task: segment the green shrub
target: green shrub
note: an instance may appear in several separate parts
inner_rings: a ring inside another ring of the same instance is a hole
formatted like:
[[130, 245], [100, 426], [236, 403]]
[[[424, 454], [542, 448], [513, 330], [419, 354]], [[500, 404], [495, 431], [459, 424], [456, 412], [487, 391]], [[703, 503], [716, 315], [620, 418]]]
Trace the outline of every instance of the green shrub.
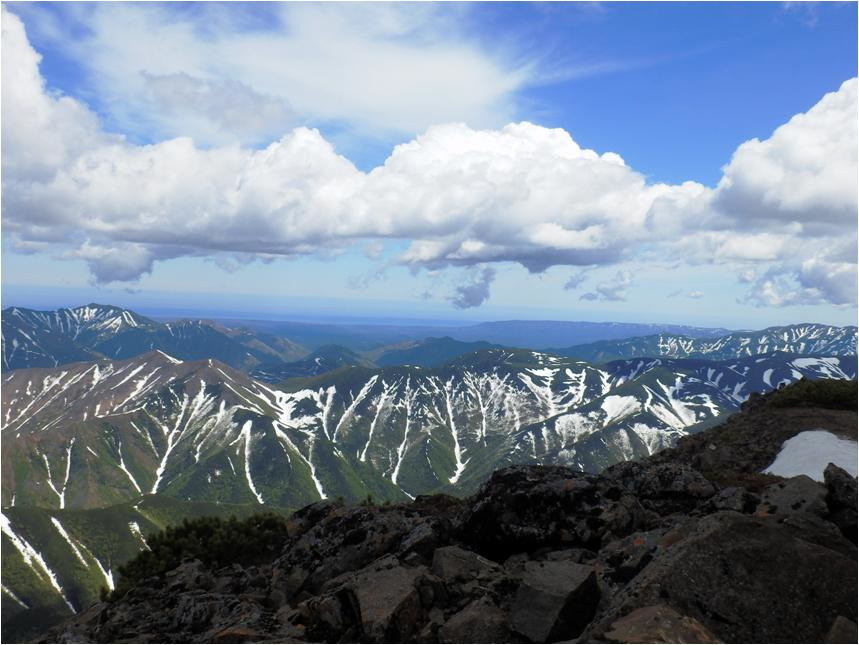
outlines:
[[797, 382], [772, 393], [768, 398], [768, 403], [776, 407], [817, 407], [842, 410], [857, 410], [857, 380], [835, 380], [831, 379], [809, 380], [804, 378]]
[[233, 516], [226, 520], [214, 517], [207, 517], [183, 521], [181, 525], [170, 527], [147, 538], [149, 550], [141, 552], [132, 560], [118, 569], [118, 579], [115, 590], [104, 597], [109, 601], [119, 599], [134, 585], [147, 578], [154, 576], [160, 577], [180, 564], [186, 558], [199, 559], [207, 566], [214, 569], [237, 563], [245, 566], [270, 560], [280, 552], [287, 538], [286, 521], [283, 517], [270, 513], [261, 513], [240, 521]]

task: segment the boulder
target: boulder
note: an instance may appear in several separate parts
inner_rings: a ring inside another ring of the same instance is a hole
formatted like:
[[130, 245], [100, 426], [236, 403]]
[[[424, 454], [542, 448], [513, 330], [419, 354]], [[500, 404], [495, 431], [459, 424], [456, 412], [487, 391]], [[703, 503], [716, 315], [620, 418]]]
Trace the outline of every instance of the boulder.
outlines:
[[716, 494], [716, 487], [698, 471], [684, 464], [673, 462], [662, 463], [636, 462], [620, 462], [607, 469], [603, 475], [608, 479], [616, 482], [628, 493], [634, 495], [644, 508], [662, 515], [680, 512], [688, 513], [694, 510]]
[[646, 532], [637, 532], [627, 537], [612, 541], [601, 550], [599, 556], [599, 561], [603, 578], [614, 585], [627, 583], [635, 576], [659, 553], [668, 529], [661, 528]]
[[704, 625], [717, 638], [726, 642], [821, 642], [837, 615], [856, 616], [857, 572], [854, 548], [852, 557], [806, 540], [801, 525], [789, 529], [768, 518], [760, 518], [724, 511], [703, 518], [686, 530], [686, 534], [670, 544], [625, 587], [615, 595], [610, 604], [583, 636], [583, 640], [596, 640], [609, 631], [615, 622], [635, 609], [651, 605], [664, 604]]
[[703, 624], [693, 618], [679, 614], [671, 608], [664, 605], [654, 605], [637, 609], [612, 623], [611, 628], [604, 636], [608, 641], [620, 643], [721, 643]]
[[632, 495], [627, 494], [612, 482], [601, 482], [600, 477], [584, 474], [561, 466], [514, 466], [496, 471], [472, 501], [464, 517], [457, 537], [478, 552], [496, 561], [503, 561], [512, 555], [544, 548], [586, 548], [595, 551], [601, 546], [606, 535], [613, 537], [627, 534], [647, 524], [652, 518]]
[[852, 543], [857, 544], [857, 480], [851, 476], [848, 472], [830, 462], [824, 471], [824, 480], [827, 491], [826, 501], [830, 512], [829, 518]]
[[438, 631], [438, 640], [442, 643], [502, 643], [515, 642], [506, 621], [505, 613], [487, 598], [483, 597], [474, 601], [452, 616], [448, 620]]
[[805, 475], [800, 475], [768, 486], [762, 491], [761, 498], [757, 511], [761, 513], [786, 515], [799, 512], [807, 512], [823, 517], [827, 515], [828, 511], [826, 502], [827, 490], [824, 486]]
[[823, 642], [828, 644], [847, 643], [852, 644], [857, 642], [857, 623], [840, 615], [837, 616]]
[[427, 571], [424, 567], [408, 568], [396, 565], [387, 558], [385, 565], [370, 567], [357, 573], [346, 586], [352, 593], [365, 637], [374, 642], [407, 642], [418, 630], [422, 610], [418, 584]]
[[512, 629], [532, 642], [544, 642], [570, 639], [578, 636], [593, 617], [599, 600], [599, 592], [593, 567], [563, 560], [559, 561], [527, 562], [523, 568], [522, 579], [513, 599], [509, 616], [509, 623]]
[[420, 520], [417, 516], [404, 513], [399, 507], [344, 507], [319, 503], [313, 513], [307, 513], [311, 519], [320, 518], [304, 530], [280, 559], [274, 563], [274, 568], [279, 570], [278, 579], [281, 590], [288, 601], [295, 602], [303, 599], [300, 593], [312, 595], [318, 594], [327, 582], [345, 573], [359, 570], [376, 560], [395, 551], [397, 546], [413, 530]]
[[433, 574], [446, 581], [476, 579], [484, 579], [500, 572], [499, 565], [475, 553], [456, 546], [450, 546], [436, 549], [433, 556], [432, 567]]
[[741, 487], [732, 486], [723, 489], [716, 494], [709, 502], [709, 506], [712, 511], [727, 510], [743, 513], [750, 513], [754, 511], [761, 501], [759, 496]]

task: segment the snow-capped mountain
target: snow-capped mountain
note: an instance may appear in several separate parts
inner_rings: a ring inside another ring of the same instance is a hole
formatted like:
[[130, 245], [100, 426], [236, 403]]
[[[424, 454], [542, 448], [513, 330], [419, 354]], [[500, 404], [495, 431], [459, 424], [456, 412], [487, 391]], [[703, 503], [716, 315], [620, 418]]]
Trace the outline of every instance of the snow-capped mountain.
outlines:
[[288, 390], [265, 384], [214, 360], [184, 362], [157, 351], [130, 360], [81, 363], [53, 369], [14, 370], [2, 378], [3, 505], [33, 505], [52, 508], [87, 508], [126, 501], [148, 491], [185, 500], [240, 503], [257, 502], [295, 508], [324, 497], [398, 499], [438, 490], [473, 491], [494, 469], [509, 463], [566, 463], [591, 471], [671, 445], [689, 426], [734, 410], [753, 391], [767, 390], [803, 377], [856, 378], [856, 358], [814, 358], [780, 354], [721, 362], [663, 359], [617, 361], [600, 367], [543, 353], [492, 349], [470, 354], [439, 369], [348, 367], [293, 383]]
[[36, 367], [53, 367], [78, 361], [108, 357], [114, 359], [130, 358], [152, 350], [160, 350], [187, 360], [193, 360], [213, 357], [232, 366], [244, 368], [275, 361], [293, 360], [307, 354], [305, 350], [286, 339], [267, 334], [227, 328], [207, 321], [187, 320], [170, 323], [160, 323], [120, 307], [93, 304], [85, 306], [46, 312], [14, 307], [2, 310], [2, 368], [9, 369]]
[[857, 352], [857, 326], [840, 327], [816, 324], [798, 324], [794, 325], [772, 327], [758, 331], [732, 333], [716, 338], [695, 338], [683, 335], [663, 334], [597, 342], [555, 350], [557, 354], [598, 363], [625, 358], [638, 357], [705, 358], [712, 360], [720, 360], [765, 354], [778, 351], [797, 354], [819, 356], [855, 356]]

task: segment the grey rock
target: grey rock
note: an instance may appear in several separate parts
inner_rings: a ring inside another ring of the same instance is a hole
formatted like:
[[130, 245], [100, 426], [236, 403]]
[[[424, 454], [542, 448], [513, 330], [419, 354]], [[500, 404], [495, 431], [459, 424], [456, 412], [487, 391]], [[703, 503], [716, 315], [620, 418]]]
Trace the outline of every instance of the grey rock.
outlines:
[[848, 472], [834, 464], [830, 463], [824, 471], [824, 479], [827, 491], [826, 501], [830, 512], [829, 518], [852, 543], [857, 544], [857, 503], [857, 480], [851, 476]]
[[511, 628], [532, 642], [542, 642], [569, 639], [578, 636], [593, 617], [599, 600], [599, 595], [594, 568], [567, 561], [551, 561], [547, 562], [530, 562], [525, 564], [521, 582], [512, 603], [509, 619]]
[[753, 513], [761, 501], [759, 496], [743, 488], [731, 486], [723, 489], [716, 494], [709, 502], [710, 507], [713, 511], [728, 510], [743, 513]]
[[356, 574], [354, 579], [348, 586], [354, 596], [363, 630], [366, 637], [376, 642], [407, 642], [418, 630], [418, 625], [422, 612], [418, 583], [427, 570], [420, 568], [410, 568], [396, 566], [389, 568], [369, 568]]
[[824, 486], [805, 475], [800, 475], [771, 485], [765, 488], [762, 493], [758, 512], [776, 513], [786, 515], [799, 512], [807, 512], [823, 517], [829, 512], [826, 502], [827, 490]]
[[485, 597], [476, 600], [452, 616], [438, 631], [438, 640], [442, 643], [502, 643], [513, 642], [513, 636], [507, 626], [505, 613]]
[[693, 617], [724, 642], [819, 642], [825, 635], [837, 615], [855, 615], [857, 587], [855, 559], [803, 539], [801, 526], [792, 532], [772, 520], [723, 511], [703, 518], [687, 534], [671, 544], [612, 599], [611, 604], [588, 629], [583, 639], [596, 640], [609, 631], [613, 623], [633, 610], [649, 605], [666, 604], [682, 615]]
[[608, 641], [622, 643], [721, 643], [703, 624], [693, 618], [679, 614], [671, 608], [664, 605], [655, 605], [638, 609], [612, 623], [611, 630], [604, 635]]
[[458, 580], [485, 579], [501, 571], [499, 565], [475, 553], [456, 546], [449, 546], [436, 549], [433, 556], [432, 571], [435, 575], [444, 580]]
[[859, 636], [857, 633], [857, 623], [840, 615], [834, 621], [823, 642], [828, 644], [845, 643], [856, 643]]

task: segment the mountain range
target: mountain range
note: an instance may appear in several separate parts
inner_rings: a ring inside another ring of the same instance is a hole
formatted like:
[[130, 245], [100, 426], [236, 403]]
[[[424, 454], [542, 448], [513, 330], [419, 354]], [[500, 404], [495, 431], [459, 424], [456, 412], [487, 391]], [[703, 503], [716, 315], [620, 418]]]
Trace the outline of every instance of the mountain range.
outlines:
[[78, 361], [106, 358], [121, 359], [133, 357], [156, 348], [185, 360], [215, 358], [227, 364], [243, 369], [270, 362], [295, 360], [308, 353], [305, 349], [283, 337], [239, 328], [227, 328], [212, 322], [199, 320], [183, 320], [167, 323], [160, 323], [125, 309], [104, 305], [90, 305], [45, 312], [15, 307], [4, 309], [0, 318], [2, 329], [2, 365], [5, 370], [30, 367], [52, 367]]
[[[555, 338], [576, 338], [581, 343], [548, 352], [595, 363], [638, 357], [697, 358], [723, 360], [778, 351], [815, 356], [856, 355], [857, 328], [809, 324], [790, 325], [749, 332], [667, 325], [639, 325], [624, 323], [591, 323], [548, 321], [503, 321], [447, 330], [448, 335], [412, 337], [435, 329], [419, 327], [374, 326], [339, 326], [302, 323], [254, 323], [233, 327], [206, 320], [181, 320], [162, 323], [118, 307], [94, 304], [47, 312], [13, 307], [2, 311], [2, 366], [5, 370], [32, 367], [50, 367], [87, 360], [130, 358], [155, 349], [185, 361], [213, 358], [270, 383], [301, 376], [313, 376], [340, 366], [381, 367], [403, 365], [437, 367], [468, 352], [505, 346], [540, 349]], [[490, 338], [524, 341], [499, 343], [472, 338], [480, 330]], [[659, 334], [638, 335], [644, 330], [660, 330]], [[327, 344], [317, 344], [322, 338], [335, 341]], [[293, 331], [299, 338], [283, 335]]]
[[124, 502], [145, 492], [164, 494], [183, 500], [234, 503], [256, 502], [295, 508], [322, 498], [341, 497], [355, 502], [370, 494], [379, 499], [401, 499], [435, 491], [472, 492], [495, 468], [512, 463], [563, 463], [589, 472], [669, 446], [691, 426], [735, 410], [750, 394], [804, 378], [856, 378], [856, 357], [812, 358], [780, 353], [719, 362], [684, 359], [630, 359], [599, 366], [538, 352], [491, 349], [468, 354], [434, 370], [403, 366], [384, 368], [342, 367], [318, 376], [289, 380], [283, 387], [268, 385], [213, 359], [183, 362], [157, 350], [129, 360], [80, 363], [49, 369], [14, 370], [3, 377], [3, 504], [60, 508], [91, 508]]
[[803, 378], [856, 379], [856, 328], [800, 325], [705, 338], [662, 334], [579, 345], [551, 352], [502, 347], [489, 342], [430, 337], [356, 351], [343, 346], [322, 346], [309, 353], [303, 346], [268, 330], [233, 328], [206, 321], [158, 322], [119, 308], [93, 305], [45, 313], [11, 307], [3, 311], [2, 440], [2, 497], [3, 611], [23, 623], [61, 616], [94, 600], [100, 585], [111, 586], [117, 565], [145, 546], [140, 536], [182, 518], [204, 514], [247, 514], [262, 507], [284, 514], [322, 499], [404, 501], [427, 493], [472, 494], [499, 468], [519, 464], [562, 465], [595, 473], [617, 462], [648, 456], [727, 418], [753, 393], [772, 390]]
[[838, 327], [816, 324], [798, 324], [768, 328], [760, 331], [736, 332], [713, 338], [700, 338], [671, 334], [661, 334], [617, 340], [607, 340], [555, 350], [556, 354], [599, 363], [626, 358], [645, 356], [651, 357], [696, 358], [719, 360], [763, 354], [777, 351], [820, 356], [857, 355], [857, 326]]

